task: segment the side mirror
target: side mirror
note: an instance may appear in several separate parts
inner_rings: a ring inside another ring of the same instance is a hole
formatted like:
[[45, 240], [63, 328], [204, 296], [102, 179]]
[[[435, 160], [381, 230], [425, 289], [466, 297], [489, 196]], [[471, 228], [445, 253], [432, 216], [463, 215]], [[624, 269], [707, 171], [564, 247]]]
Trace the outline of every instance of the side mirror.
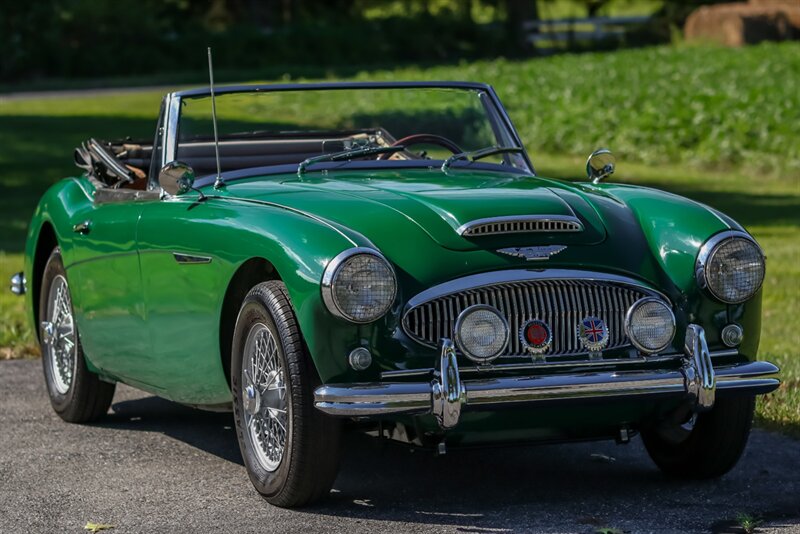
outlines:
[[597, 183], [615, 172], [615, 158], [609, 149], [599, 149], [591, 153], [587, 161], [586, 168], [587, 176], [593, 183]]
[[195, 179], [195, 173], [193, 169], [185, 163], [178, 161], [172, 161], [163, 166], [160, 171], [158, 178], [159, 186], [168, 194], [173, 196], [183, 194], [189, 191], [193, 188]]

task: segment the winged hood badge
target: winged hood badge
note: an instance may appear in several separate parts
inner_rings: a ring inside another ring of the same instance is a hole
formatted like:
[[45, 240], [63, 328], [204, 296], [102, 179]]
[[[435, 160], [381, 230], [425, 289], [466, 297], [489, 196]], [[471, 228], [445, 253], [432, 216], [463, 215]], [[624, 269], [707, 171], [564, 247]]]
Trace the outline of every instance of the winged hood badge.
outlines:
[[565, 245], [548, 245], [546, 246], [514, 247], [498, 249], [497, 252], [508, 255], [525, 259], [528, 261], [534, 261], [545, 260], [552, 256], [561, 252], [567, 248]]

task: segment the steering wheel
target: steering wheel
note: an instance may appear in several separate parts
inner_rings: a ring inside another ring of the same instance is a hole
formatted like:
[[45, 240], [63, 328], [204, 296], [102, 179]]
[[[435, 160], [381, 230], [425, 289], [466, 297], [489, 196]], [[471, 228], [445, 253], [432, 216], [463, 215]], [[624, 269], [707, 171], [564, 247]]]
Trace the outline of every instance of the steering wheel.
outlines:
[[[422, 134], [413, 134], [400, 139], [394, 142], [391, 146], [408, 146], [416, 144], [431, 144], [443, 147], [455, 154], [463, 152], [463, 150], [454, 142], [442, 136], [431, 134], [420, 133]], [[382, 154], [377, 157], [378, 160], [384, 160], [391, 156], [391, 154]]]

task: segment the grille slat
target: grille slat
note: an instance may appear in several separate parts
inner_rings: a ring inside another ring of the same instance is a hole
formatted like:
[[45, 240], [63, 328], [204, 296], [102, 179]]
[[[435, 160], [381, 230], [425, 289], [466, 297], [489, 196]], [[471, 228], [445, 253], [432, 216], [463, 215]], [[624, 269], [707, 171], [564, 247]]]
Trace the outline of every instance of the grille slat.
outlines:
[[506, 282], [495, 285], [468, 289], [460, 292], [441, 296], [417, 305], [406, 312], [403, 319], [403, 327], [408, 335], [422, 344], [435, 347], [442, 337], [452, 337], [457, 317], [465, 308], [477, 304], [489, 304], [500, 310], [508, 320], [511, 338], [508, 346], [502, 357], [527, 356], [518, 337], [519, 330], [524, 323], [534, 318], [546, 321], [553, 333], [553, 344], [545, 356], [559, 356], [582, 355], [587, 353], [577, 339], [577, 323], [586, 316], [595, 315], [607, 323], [610, 337], [606, 350], [626, 347], [631, 344], [624, 332], [624, 317], [630, 306], [638, 299], [653, 295], [648, 290], [614, 282], [577, 279], [547, 279]]

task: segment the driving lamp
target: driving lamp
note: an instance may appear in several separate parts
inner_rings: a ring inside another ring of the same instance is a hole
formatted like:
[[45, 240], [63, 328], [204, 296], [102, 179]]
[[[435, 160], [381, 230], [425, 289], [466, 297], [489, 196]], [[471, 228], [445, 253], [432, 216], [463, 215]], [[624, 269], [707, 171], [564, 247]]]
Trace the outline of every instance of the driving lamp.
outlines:
[[457, 346], [465, 356], [474, 361], [481, 363], [486, 363], [495, 359], [503, 352], [509, 342], [509, 326], [504, 316], [494, 307], [487, 305], [477, 304], [464, 309], [458, 317], [455, 326], [455, 341]]
[[668, 305], [660, 299], [652, 297], [646, 297], [635, 302], [629, 309], [625, 318], [625, 331], [632, 344], [643, 353], [650, 354], [660, 352], [669, 346], [675, 334], [676, 326], [674, 314]]

